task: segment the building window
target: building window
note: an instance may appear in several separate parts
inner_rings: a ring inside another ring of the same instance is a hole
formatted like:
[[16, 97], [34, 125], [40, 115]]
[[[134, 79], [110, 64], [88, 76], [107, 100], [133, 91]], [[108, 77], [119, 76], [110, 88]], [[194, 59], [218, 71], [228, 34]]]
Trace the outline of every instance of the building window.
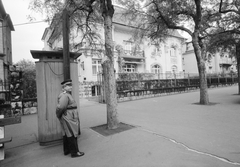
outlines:
[[155, 45], [152, 53], [151, 52], [152, 57], [156, 58], [154, 57], [157, 56], [161, 57], [161, 51], [160, 46]]
[[161, 73], [161, 67], [160, 66], [156, 64], [157, 65], [153, 65], [151, 69], [151, 72], [156, 74], [157, 73]]
[[176, 46], [172, 46], [170, 49], [170, 56], [175, 57], [176, 57], [177, 47]]
[[209, 73], [212, 73], [212, 67], [209, 67]]
[[213, 59], [212, 55], [210, 54], [208, 54], [207, 59], [208, 63], [211, 64]]
[[132, 44], [134, 44], [130, 41], [124, 41], [124, 50], [128, 52], [131, 52], [132, 50]]
[[126, 72], [128, 72], [132, 73], [136, 72], [136, 65], [132, 64], [127, 64], [123, 66], [123, 70]]
[[93, 75], [97, 75], [98, 72], [99, 74], [102, 70], [101, 64], [101, 60], [93, 59], [92, 62], [92, 73]]
[[172, 66], [172, 73], [177, 73], [177, 66], [173, 65], [175, 66]]

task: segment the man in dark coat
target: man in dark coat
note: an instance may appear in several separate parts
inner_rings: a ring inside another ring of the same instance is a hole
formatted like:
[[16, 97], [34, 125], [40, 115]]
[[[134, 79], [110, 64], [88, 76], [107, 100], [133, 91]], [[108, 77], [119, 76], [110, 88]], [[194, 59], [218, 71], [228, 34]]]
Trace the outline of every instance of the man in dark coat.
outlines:
[[79, 157], [84, 155], [84, 153], [79, 151], [78, 146], [77, 138], [80, 134], [80, 127], [79, 114], [77, 109], [77, 105], [71, 94], [72, 88], [72, 81], [70, 80], [66, 80], [61, 83], [63, 90], [63, 92], [59, 94], [58, 99], [58, 103], [56, 111], [56, 114], [61, 124], [62, 131], [63, 137], [63, 147], [64, 155], [68, 155], [70, 152], [72, 158]]

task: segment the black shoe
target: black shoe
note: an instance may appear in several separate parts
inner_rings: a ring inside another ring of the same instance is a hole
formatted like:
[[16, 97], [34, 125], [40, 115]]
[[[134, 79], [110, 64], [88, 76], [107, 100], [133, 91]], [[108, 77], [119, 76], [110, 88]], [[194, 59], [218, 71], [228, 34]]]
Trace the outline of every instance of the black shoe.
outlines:
[[85, 154], [83, 152], [79, 152], [77, 153], [71, 154], [71, 157], [74, 158], [83, 156]]
[[66, 155], [70, 154], [70, 152], [64, 152], [64, 155]]

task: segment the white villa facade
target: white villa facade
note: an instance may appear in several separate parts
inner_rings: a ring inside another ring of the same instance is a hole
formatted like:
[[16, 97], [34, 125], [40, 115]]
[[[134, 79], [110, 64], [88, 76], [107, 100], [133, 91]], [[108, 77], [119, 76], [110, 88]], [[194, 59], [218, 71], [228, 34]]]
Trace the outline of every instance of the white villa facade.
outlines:
[[[220, 73], [227, 74], [231, 72], [236, 72], [236, 60], [234, 56], [228, 55], [230, 54], [226, 52], [224, 53], [220, 53], [218, 52], [214, 54], [210, 54], [210, 53], [207, 55], [206, 70], [208, 74], [218, 74]], [[192, 44], [191, 42], [186, 42], [185, 52], [183, 54], [183, 70], [185, 74], [189, 74], [191, 75], [198, 74], [197, 62], [196, 59]]]
[[[123, 72], [132, 73], [155, 73], [157, 78], [171, 78], [173, 73], [179, 74], [183, 74], [183, 68], [182, 55], [184, 51], [183, 48], [186, 39], [184, 38], [176, 31], [169, 35], [164, 42], [161, 43], [159, 47], [151, 43], [150, 39], [147, 39], [139, 45], [138, 49], [133, 49], [136, 44], [132, 39], [134, 28], [128, 26], [117, 20], [113, 18], [113, 29], [112, 34], [115, 47], [114, 50], [114, 66], [116, 74]], [[94, 96], [98, 94], [98, 75], [101, 71], [102, 67], [101, 66], [102, 61], [104, 58], [104, 54], [91, 51], [86, 51], [86, 48], [82, 47], [84, 51], [78, 59], [78, 72], [80, 85], [80, 92], [85, 92], [79, 96]], [[50, 27], [46, 28], [42, 38], [44, 42], [44, 50], [58, 50], [63, 48], [63, 44], [62, 37], [56, 38], [57, 34], [55, 29], [52, 25]], [[99, 31], [104, 38], [104, 30], [102, 24], [98, 28], [98, 33]], [[120, 45], [123, 50], [119, 55], [117, 49]], [[80, 38], [82, 34], [78, 34], [78, 38]], [[74, 44], [79, 39], [75, 39]], [[74, 52], [75, 51], [74, 47], [71, 51]], [[161, 74], [165, 74], [169, 74], [167, 76]], [[70, 32], [73, 33], [79, 33], [77, 32]], [[70, 43], [71, 46], [71, 40]]]
[[[129, 40], [132, 36], [131, 32], [132, 30], [126, 26], [114, 22], [113, 29], [113, 39], [115, 46], [119, 45], [122, 46], [124, 52], [120, 55], [115, 48], [114, 54], [115, 66], [116, 73], [126, 72], [131, 73], [154, 73], [158, 74], [167, 73], [182, 73], [182, 47], [184, 39], [179, 34], [175, 34], [169, 37], [166, 42], [161, 44], [159, 48], [152, 44], [148, 41], [141, 45], [139, 50], [136, 51], [132, 49], [134, 45], [134, 41]], [[79, 66], [79, 81], [97, 81], [97, 75], [101, 70], [101, 63], [103, 56], [99, 56], [98, 54], [93, 54], [92, 55], [90, 51], [89, 54], [84, 54], [78, 58]]]

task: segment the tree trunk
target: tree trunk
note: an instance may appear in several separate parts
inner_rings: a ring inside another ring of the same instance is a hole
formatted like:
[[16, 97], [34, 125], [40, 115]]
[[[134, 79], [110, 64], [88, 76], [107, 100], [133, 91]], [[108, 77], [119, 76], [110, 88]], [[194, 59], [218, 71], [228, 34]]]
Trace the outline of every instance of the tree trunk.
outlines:
[[111, 0], [102, 0], [101, 3], [103, 11], [104, 25], [105, 43], [105, 47], [106, 59], [103, 63], [103, 71], [105, 86], [106, 95], [107, 115], [107, 121], [108, 129], [114, 129], [118, 128], [119, 123], [118, 119], [117, 108], [117, 102], [116, 83], [114, 69], [114, 60], [113, 49], [112, 28], [112, 19], [114, 11], [114, 9], [112, 5]]
[[237, 43], [236, 46], [236, 54], [237, 66], [238, 80], [238, 93], [240, 96], [240, 43]]
[[209, 100], [207, 84], [207, 77], [206, 70], [205, 59], [206, 53], [203, 46], [201, 48], [200, 46], [197, 35], [196, 35], [192, 37], [192, 42], [194, 49], [195, 54], [197, 61], [198, 69], [199, 73], [200, 87], [200, 104], [208, 105], [209, 104]]
[[113, 63], [109, 60], [108, 60], [103, 63], [103, 72], [105, 84], [105, 88], [107, 111], [107, 121], [108, 129], [115, 129], [117, 128], [119, 123], [118, 119], [117, 108], [116, 88], [116, 84], [114, 72]]
[[200, 104], [207, 104], [205, 105], [209, 104], [208, 88], [207, 87], [207, 76], [206, 71], [205, 62], [200, 62], [198, 65], [199, 72], [200, 86]]

